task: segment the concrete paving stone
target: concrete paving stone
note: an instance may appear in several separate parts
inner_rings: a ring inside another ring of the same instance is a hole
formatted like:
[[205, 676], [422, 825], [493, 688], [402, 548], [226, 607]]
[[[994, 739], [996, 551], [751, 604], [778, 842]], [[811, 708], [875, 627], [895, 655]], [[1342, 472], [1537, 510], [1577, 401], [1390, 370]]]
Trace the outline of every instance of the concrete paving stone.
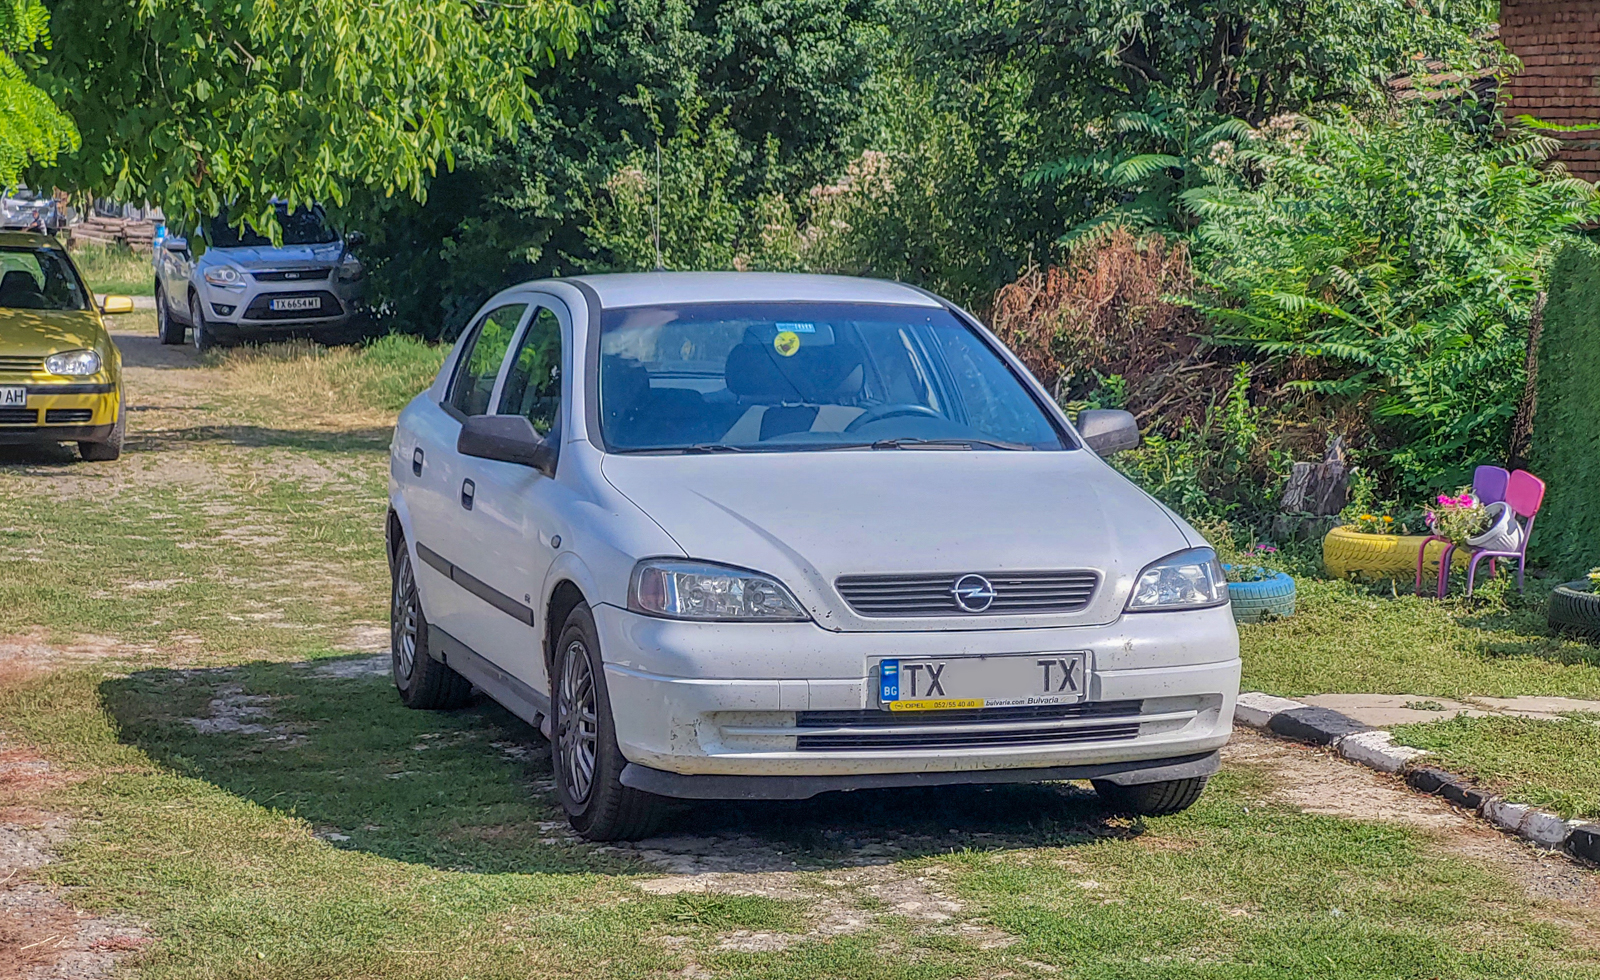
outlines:
[[1419, 767], [1408, 772], [1405, 778], [1408, 785], [1422, 793], [1431, 794], [1436, 794], [1447, 784], [1453, 781], [1451, 774], [1439, 769], [1428, 767]]
[[1490, 798], [1484, 804], [1482, 810], [1483, 816], [1494, 825], [1544, 846], [1554, 848], [1561, 847], [1571, 832], [1566, 823], [1554, 814], [1539, 810], [1526, 804], [1508, 802], [1499, 798]]
[[[1416, 695], [1320, 694], [1299, 699], [1309, 705], [1331, 709], [1372, 727], [1381, 728], [1400, 724], [1438, 721], [1462, 713], [1476, 717], [1489, 714], [1489, 710], [1456, 700]], [[1410, 705], [1438, 705], [1439, 709], [1406, 707]]]
[[1439, 795], [1443, 796], [1447, 801], [1459, 807], [1476, 811], [1481, 809], [1489, 797], [1486, 793], [1466, 783], [1452, 779], [1444, 783], [1439, 790]]
[[1524, 717], [1552, 719], [1571, 713], [1587, 713], [1600, 714], [1600, 701], [1550, 696], [1520, 696], [1509, 698], [1475, 696], [1469, 699], [1474, 704], [1486, 707], [1496, 712]]
[[1390, 773], [1397, 773], [1416, 758], [1430, 754], [1424, 750], [1393, 744], [1393, 735], [1386, 731], [1376, 730], [1349, 735], [1339, 740], [1338, 751], [1341, 756], [1380, 771]]
[[1566, 845], [1567, 849], [1575, 855], [1600, 864], [1600, 824], [1583, 824], [1571, 830]]
[[1265, 728], [1272, 715], [1280, 712], [1307, 706], [1302, 702], [1256, 692], [1241, 693], [1236, 701], [1235, 717], [1240, 723], [1256, 728]]
[[1331, 745], [1342, 737], [1370, 730], [1368, 727], [1336, 711], [1320, 707], [1308, 706], [1282, 711], [1272, 716], [1268, 724], [1269, 730], [1283, 736], [1318, 745]]

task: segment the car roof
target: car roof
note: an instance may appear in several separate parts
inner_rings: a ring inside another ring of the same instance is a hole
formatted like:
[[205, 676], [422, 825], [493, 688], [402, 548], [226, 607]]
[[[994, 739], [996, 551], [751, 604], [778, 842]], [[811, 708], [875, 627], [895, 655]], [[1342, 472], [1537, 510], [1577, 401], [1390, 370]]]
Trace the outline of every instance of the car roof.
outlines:
[[598, 296], [602, 309], [709, 302], [756, 302], [779, 301], [850, 302], [940, 307], [939, 299], [912, 287], [892, 281], [844, 276], [784, 273], [698, 272], [653, 272], [578, 276], [572, 280], [590, 286]]
[[62, 248], [61, 242], [52, 235], [24, 232], [0, 232], [0, 246], [43, 248]]

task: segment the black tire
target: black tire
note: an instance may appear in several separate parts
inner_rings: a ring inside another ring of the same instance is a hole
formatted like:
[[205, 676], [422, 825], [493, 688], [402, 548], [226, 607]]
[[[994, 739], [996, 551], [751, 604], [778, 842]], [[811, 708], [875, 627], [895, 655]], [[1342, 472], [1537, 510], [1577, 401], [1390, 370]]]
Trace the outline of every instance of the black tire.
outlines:
[[158, 285], [155, 291], [155, 298], [157, 315], [158, 337], [162, 345], [182, 345], [186, 338], [186, 327], [171, 315], [170, 306], [163, 289]]
[[1159, 816], [1177, 813], [1187, 809], [1200, 799], [1210, 777], [1203, 776], [1190, 778], [1123, 786], [1104, 780], [1092, 780], [1093, 787], [1106, 807], [1114, 812], [1142, 816]]
[[81, 458], [86, 461], [112, 461], [120, 458], [126, 431], [126, 412], [125, 405], [119, 391], [118, 416], [107, 439], [97, 442], [82, 441], [78, 443]]
[[214, 333], [206, 322], [202, 303], [197, 294], [190, 294], [190, 309], [191, 333], [194, 346], [197, 352], [203, 353], [216, 346], [216, 338]]
[[1577, 636], [1592, 641], [1600, 641], [1600, 595], [1593, 592], [1588, 580], [1580, 580], [1559, 585], [1552, 593], [1548, 601], [1547, 614], [1549, 624], [1553, 631]]
[[451, 710], [467, 705], [471, 694], [471, 684], [457, 672], [430, 656], [428, 649], [428, 626], [420, 605], [408, 550], [401, 541], [392, 574], [391, 625], [391, 658], [393, 679], [402, 702], [409, 708], [425, 710]]
[[626, 762], [618, 747], [597, 634], [590, 608], [581, 602], [569, 614], [557, 644], [552, 673], [552, 757], [557, 795], [575, 831], [590, 841], [637, 840], [651, 835], [665, 816], [666, 800], [625, 786], [619, 780]]

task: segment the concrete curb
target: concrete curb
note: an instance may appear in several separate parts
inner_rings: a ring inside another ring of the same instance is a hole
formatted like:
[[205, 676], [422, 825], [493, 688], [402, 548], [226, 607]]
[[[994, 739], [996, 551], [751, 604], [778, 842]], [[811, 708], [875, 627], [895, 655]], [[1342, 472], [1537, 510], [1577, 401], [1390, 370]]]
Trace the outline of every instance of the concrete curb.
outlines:
[[1415, 764], [1429, 752], [1394, 744], [1390, 732], [1371, 728], [1337, 711], [1311, 706], [1289, 699], [1253, 692], [1239, 695], [1234, 720], [1253, 729], [1314, 745], [1328, 747], [1344, 758], [1380, 772], [1403, 775], [1408, 785], [1419, 792], [1441, 796], [1456, 806], [1474, 811], [1499, 829], [1546, 848], [1564, 850], [1576, 856], [1600, 864], [1600, 824], [1563, 820], [1556, 814], [1487, 794], [1466, 780], [1439, 769]]

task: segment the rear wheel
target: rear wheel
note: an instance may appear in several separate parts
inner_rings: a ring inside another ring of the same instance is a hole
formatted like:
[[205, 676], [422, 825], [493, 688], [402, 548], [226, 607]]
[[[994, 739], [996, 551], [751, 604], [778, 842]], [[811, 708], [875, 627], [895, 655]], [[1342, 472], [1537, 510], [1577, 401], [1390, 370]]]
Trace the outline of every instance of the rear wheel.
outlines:
[[1107, 807], [1116, 812], [1144, 816], [1157, 816], [1182, 812], [1197, 802], [1204, 790], [1209, 777], [1190, 778], [1131, 785], [1121, 785], [1104, 780], [1092, 780], [1093, 788]]
[[626, 762], [618, 747], [596, 631], [588, 605], [579, 603], [569, 615], [558, 642], [554, 666], [552, 742], [552, 754], [557, 796], [568, 814], [571, 825], [584, 837], [592, 841], [636, 840], [649, 836], [659, 825], [666, 812], [664, 799], [624, 786], [619, 779]]
[[395, 684], [403, 704], [414, 709], [452, 709], [464, 706], [470, 698], [471, 684], [457, 672], [432, 657], [428, 650], [428, 627], [420, 605], [408, 550], [401, 541], [392, 576], [391, 626], [392, 671]]
[[158, 285], [155, 292], [158, 333], [159, 341], [164, 345], [180, 345], [184, 343], [186, 328], [171, 315], [170, 305], [163, 288]]

